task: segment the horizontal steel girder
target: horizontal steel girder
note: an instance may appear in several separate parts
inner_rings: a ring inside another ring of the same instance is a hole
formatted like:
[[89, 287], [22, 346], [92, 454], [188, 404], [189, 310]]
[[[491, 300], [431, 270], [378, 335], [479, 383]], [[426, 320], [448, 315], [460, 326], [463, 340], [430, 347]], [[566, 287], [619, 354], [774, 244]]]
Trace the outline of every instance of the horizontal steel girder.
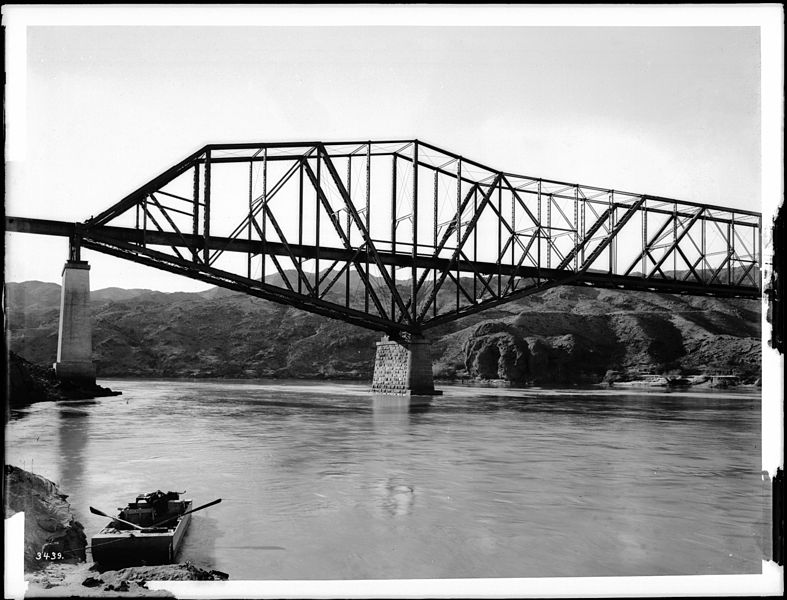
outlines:
[[[759, 298], [762, 294], [756, 286], [710, 285], [698, 282], [653, 278], [631, 275], [626, 276], [588, 271], [577, 274], [566, 270], [459, 260], [422, 255], [414, 257], [408, 253], [394, 253], [378, 250], [377, 255], [385, 266], [448, 270], [484, 274], [534, 278], [570, 285], [723, 297]], [[5, 231], [80, 238], [84, 247], [89, 248], [192, 277], [195, 265], [186, 261], [169, 262], [166, 269], [153, 258], [139, 259], [135, 258], [135, 250], [144, 251], [146, 246], [179, 247], [201, 250], [205, 244], [204, 236], [108, 226], [88, 226], [78, 223], [6, 216]], [[298, 258], [313, 259], [318, 255], [322, 259], [344, 262], [367, 259], [365, 251], [294, 244], [289, 244], [289, 250]], [[263, 244], [259, 241], [213, 236], [207, 238], [208, 249], [253, 254], [260, 254]], [[287, 256], [288, 252], [282, 243], [266, 241], [264, 245], [266, 255]], [[212, 269], [210, 274], [196, 278], [225, 287], [218, 270]], [[383, 330], [392, 327], [408, 330], [412, 328], [376, 319], [373, 329]], [[273, 290], [253, 294], [277, 301], [281, 299], [271, 297]], [[514, 298], [506, 296], [493, 304], [500, 304]], [[330, 315], [338, 318], [336, 309], [331, 308]], [[362, 325], [370, 328], [369, 322]], [[339, 312], [349, 310], [342, 307]], [[113, 247], [117, 252], [109, 252]]]

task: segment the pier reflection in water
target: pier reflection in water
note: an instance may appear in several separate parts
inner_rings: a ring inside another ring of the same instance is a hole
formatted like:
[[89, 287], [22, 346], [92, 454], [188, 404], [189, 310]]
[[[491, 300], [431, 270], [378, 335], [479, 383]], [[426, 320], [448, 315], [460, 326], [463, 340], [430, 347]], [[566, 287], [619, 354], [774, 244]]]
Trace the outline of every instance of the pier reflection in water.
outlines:
[[384, 427], [389, 424], [409, 425], [413, 419], [413, 415], [423, 414], [430, 410], [432, 400], [432, 396], [415, 396], [370, 394], [375, 429]]
[[122, 397], [100, 399], [88, 405], [38, 404], [22, 411], [7, 425], [6, 462], [29, 467], [60, 483], [90, 536], [105, 523], [87, 510], [90, 504], [111, 512], [140, 490], [185, 489], [198, 505], [221, 496], [224, 502], [195, 515], [181, 555], [184, 560], [202, 560], [238, 579], [334, 579], [580, 576], [757, 573], [769, 551], [768, 496], [760, 477], [760, 402], [756, 393], [624, 393], [607, 390], [486, 390], [447, 386], [438, 398], [372, 397], [361, 384], [203, 381], [114, 381], [101, 383], [124, 392]]
[[90, 433], [91, 410], [96, 404], [96, 400], [84, 400], [82, 401], [65, 401], [57, 403], [58, 439], [58, 447], [62, 460], [58, 461], [59, 472], [56, 481], [74, 481], [76, 490], [85, 488], [84, 477], [88, 459], [87, 450], [89, 445]]

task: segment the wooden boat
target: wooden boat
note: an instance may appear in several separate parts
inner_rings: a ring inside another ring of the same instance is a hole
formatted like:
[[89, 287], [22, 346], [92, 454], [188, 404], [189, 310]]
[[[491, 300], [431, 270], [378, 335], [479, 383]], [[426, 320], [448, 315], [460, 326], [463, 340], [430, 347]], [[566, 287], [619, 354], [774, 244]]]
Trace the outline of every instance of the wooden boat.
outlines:
[[[91, 547], [93, 560], [101, 565], [126, 566], [145, 564], [164, 564], [173, 562], [181, 546], [191, 519], [192, 507], [192, 500], [180, 499], [180, 492], [163, 492], [159, 490], [148, 494], [139, 494], [134, 501], [129, 503], [110, 524], [102, 529], [92, 538]], [[109, 516], [95, 509], [91, 508], [91, 513]]]

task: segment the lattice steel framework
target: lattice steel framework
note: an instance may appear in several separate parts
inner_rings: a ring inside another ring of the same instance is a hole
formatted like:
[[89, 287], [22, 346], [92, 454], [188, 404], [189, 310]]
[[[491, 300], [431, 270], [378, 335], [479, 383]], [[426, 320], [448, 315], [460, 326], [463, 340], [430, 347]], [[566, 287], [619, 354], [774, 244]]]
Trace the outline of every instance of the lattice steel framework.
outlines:
[[707, 295], [759, 297], [760, 293], [761, 219], [759, 213], [524, 176], [496, 170], [418, 140], [399, 141], [218, 144], [204, 147], [79, 227], [71, 242], [74, 256], [85, 247], [392, 334], [419, 334], [433, 326], [558, 285], [568, 284]]

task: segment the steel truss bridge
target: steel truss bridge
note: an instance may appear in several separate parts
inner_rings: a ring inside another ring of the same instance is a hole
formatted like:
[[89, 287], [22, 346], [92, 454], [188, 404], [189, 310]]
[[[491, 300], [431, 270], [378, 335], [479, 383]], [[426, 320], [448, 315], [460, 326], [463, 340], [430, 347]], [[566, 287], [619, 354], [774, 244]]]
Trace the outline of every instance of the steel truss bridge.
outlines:
[[206, 145], [93, 218], [77, 223], [6, 217], [6, 230], [70, 236], [70, 259], [79, 260], [82, 247], [341, 320], [401, 338], [560, 284], [726, 297], [760, 297], [761, 215], [755, 212], [525, 176], [494, 169], [419, 140], [393, 141], [248, 143]]

